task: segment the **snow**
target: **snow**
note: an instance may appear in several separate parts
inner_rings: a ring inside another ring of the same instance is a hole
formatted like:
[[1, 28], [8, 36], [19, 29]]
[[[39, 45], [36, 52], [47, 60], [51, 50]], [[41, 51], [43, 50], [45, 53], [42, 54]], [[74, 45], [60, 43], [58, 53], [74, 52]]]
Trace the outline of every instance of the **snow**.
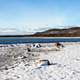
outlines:
[[[0, 69], [0, 80], [80, 80], [80, 43], [75, 42], [71, 43], [63, 43], [64, 47], [64, 48], [59, 49], [61, 50], [57, 50], [53, 49], [56, 47], [54, 46], [53, 45], [48, 43], [49, 44], [42, 44], [42, 46], [43, 47], [39, 48], [38, 49], [44, 49], [42, 48], [46, 49], [40, 52], [37, 51], [37, 49], [37, 48], [36, 47], [36, 51], [34, 52], [29, 53], [29, 54], [33, 53], [34, 54], [34, 56], [30, 56], [30, 61], [26, 61], [25, 58], [23, 61], [22, 57], [19, 56], [17, 57], [18, 61], [14, 64], [10, 66], [11, 67], [7, 69], [9, 70], [2, 69], [1, 71]], [[50, 65], [41, 66], [42, 63], [39, 62], [39, 60], [46, 60], [44, 59], [51, 61], [49, 62], [54, 64]], [[19, 47], [19, 51], [21, 50], [22, 53], [23, 51], [22, 55], [25, 51], [24, 48], [28, 46], [26, 44], [24, 45], [13, 46], [14, 48]], [[6, 52], [6, 46], [3, 51], [2, 49], [2, 51], [6, 53], [5, 50]], [[9, 47], [8, 45], [7, 50], [9, 50], [10, 46]], [[15, 53], [19, 52], [15, 50]], [[1, 54], [3, 53], [1, 52], [0, 52]], [[35, 56], [36, 57], [38, 58], [35, 58]], [[49, 45], [49, 49], [48, 47]], [[27, 53], [29, 52], [25, 52]], [[34, 58], [32, 58], [32, 57], [34, 57]], [[31, 60], [31, 58], [33, 59]], [[38, 55], [36, 56], [35, 55]]]

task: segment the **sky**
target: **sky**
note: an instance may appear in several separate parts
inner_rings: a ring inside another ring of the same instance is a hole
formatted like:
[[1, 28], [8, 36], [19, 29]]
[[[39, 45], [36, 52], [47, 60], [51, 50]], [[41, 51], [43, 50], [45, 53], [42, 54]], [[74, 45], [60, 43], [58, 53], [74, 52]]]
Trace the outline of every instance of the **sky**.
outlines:
[[72, 26], [79, 26], [80, 24], [80, 0], [0, 0], [0, 34], [28, 34], [36, 32], [45, 30], [51, 28], [66, 28]]

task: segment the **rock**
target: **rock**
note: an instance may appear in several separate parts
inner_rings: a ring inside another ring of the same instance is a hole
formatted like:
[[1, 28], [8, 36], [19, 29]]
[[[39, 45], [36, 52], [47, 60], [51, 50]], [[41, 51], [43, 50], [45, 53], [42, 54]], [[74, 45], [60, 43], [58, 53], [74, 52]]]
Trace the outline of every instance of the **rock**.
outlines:
[[6, 65], [5, 70], [8, 70], [8, 67]]
[[28, 57], [24, 56], [21, 58], [24, 59]]
[[39, 60], [38, 64], [41, 66], [49, 66], [50, 64], [49, 60]]
[[27, 48], [28, 52], [30, 52], [32, 50], [29, 48]]

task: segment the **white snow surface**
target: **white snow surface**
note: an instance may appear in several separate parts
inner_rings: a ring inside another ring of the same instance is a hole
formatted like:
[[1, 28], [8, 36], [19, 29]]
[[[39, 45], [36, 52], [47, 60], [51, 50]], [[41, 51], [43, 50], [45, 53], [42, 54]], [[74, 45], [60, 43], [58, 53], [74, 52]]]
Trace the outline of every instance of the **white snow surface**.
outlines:
[[[13, 68], [10, 68], [6, 70], [5, 69], [1, 70], [0, 71], [0, 80], [80, 80], [80, 43], [75, 42], [71, 43], [63, 43], [64, 47], [64, 48], [59, 49], [61, 50], [56, 50], [52, 48], [56, 46], [52, 46], [52, 44], [43, 44], [43, 47], [39, 48], [42, 49], [44, 48], [44, 51], [39, 52], [37, 51], [31, 53], [40, 54], [39, 59], [43, 60], [45, 59], [51, 61], [49, 62], [54, 64], [52, 65], [48, 65], [42, 66], [40, 65], [42, 64], [35, 62], [39, 60], [34, 61], [36, 60], [34, 60], [30, 62], [23, 62], [22, 60], [18, 63], [14, 64], [17, 65]], [[26, 43], [24, 46], [23, 44], [21, 49], [25, 49], [23, 48], [27, 46]], [[3, 48], [0, 49], [0, 50], [3, 49], [4, 49], [4, 53], [6, 50]], [[21, 45], [17, 45], [18, 47], [20, 46], [21, 48]], [[20, 59], [22, 58], [17, 57]], [[8, 47], [10, 47], [9, 45]], [[49, 48], [49, 52], [48, 50]], [[16, 52], [17, 54], [17, 51]]]

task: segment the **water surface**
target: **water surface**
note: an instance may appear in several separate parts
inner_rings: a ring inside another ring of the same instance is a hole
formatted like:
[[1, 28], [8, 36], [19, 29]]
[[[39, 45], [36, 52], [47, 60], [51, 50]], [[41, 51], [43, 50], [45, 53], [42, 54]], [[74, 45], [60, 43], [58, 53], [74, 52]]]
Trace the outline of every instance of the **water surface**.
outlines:
[[80, 42], [80, 38], [79, 37], [77, 38], [69, 38], [71, 37], [67, 38], [63, 37], [64, 38], [60, 38], [48, 37], [43, 38], [39, 37], [40, 38], [34, 37], [36, 38], [30, 37], [0, 37], [0, 44], [16, 44], [20, 43], [18, 44], [23, 43], [47, 43], [60, 42]]

